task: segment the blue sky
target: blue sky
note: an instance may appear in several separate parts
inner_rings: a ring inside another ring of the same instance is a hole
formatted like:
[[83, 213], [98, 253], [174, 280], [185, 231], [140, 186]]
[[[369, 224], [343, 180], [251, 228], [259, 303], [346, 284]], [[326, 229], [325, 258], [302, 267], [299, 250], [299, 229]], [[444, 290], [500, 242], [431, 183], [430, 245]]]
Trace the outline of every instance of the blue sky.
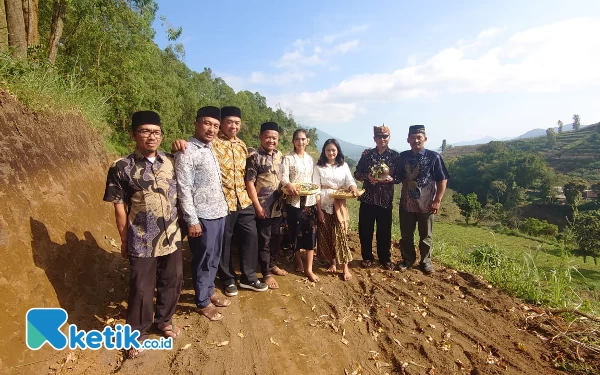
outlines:
[[[368, 146], [372, 145], [372, 126], [384, 123], [392, 129], [391, 147], [400, 150], [407, 149], [406, 134], [410, 124], [426, 124], [429, 148], [437, 149], [445, 138], [449, 144], [490, 136], [498, 138], [515, 137], [531, 129], [553, 127], [559, 119], [568, 124], [576, 112], [584, 124], [600, 122], [600, 0], [547, 1], [345, 1], [331, 0], [279, 1], [269, 0], [212, 2], [184, 0], [158, 0], [158, 16], [165, 16], [171, 25], [184, 28], [180, 41], [186, 48], [185, 62], [192, 70], [201, 71], [207, 66], [236, 90], [259, 91], [270, 104], [291, 112], [300, 125], [318, 128], [343, 140]], [[155, 39], [160, 47], [167, 46], [164, 29], [157, 18]]]

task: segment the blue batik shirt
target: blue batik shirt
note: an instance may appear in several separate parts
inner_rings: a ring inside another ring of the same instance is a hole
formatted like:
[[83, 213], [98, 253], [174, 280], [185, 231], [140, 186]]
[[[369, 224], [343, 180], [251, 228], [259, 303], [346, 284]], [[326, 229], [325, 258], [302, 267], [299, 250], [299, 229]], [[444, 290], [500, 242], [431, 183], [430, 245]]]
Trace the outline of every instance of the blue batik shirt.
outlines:
[[430, 212], [430, 204], [435, 199], [437, 192], [437, 182], [443, 181], [448, 179], [448, 173], [440, 154], [434, 151], [423, 149], [419, 153], [415, 154], [410, 150], [400, 153], [399, 160], [396, 166], [396, 171], [395, 175], [402, 183], [402, 187], [400, 201], [400, 209], [407, 212], [426, 213]]

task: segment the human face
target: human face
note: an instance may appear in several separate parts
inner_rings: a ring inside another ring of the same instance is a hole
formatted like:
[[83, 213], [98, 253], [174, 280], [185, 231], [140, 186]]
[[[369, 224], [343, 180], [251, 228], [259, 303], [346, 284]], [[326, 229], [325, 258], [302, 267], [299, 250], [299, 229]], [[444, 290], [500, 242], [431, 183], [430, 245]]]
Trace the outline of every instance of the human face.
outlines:
[[295, 138], [293, 139], [294, 149], [296, 153], [304, 153], [305, 150], [310, 140], [307, 137], [306, 133], [302, 132], [298, 132]]
[[324, 151], [326, 157], [329, 164], [334, 164], [337, 156], [338, 154], [338, 150], [336, 146], [332, 143], [331, 143], [326, 146]]
[[373, 137], [376, 144], [377, 148], [382, 149], [383, 149], [387, 148], [390, 140], [390, 135], [388, 134], [380, 134]]
[[241, 118], [234, 116], [228, 116], [223, 118], [221, 122], [220, 128], [224, 135], [231, 139], [235, 139], [240, 129], [241, 125]]
[[210, 117], [203, 117], [195, 121], [195, 138], [206, 144], [210, 143], [218, 133], [219, 129], [220, 121], [214, 118]]
[[411, 146], [411, 150], [415, 153], [417, 153], [423, 149], [426, 141], [427, 141], [427, 137], [422, 133], [419, 133], [415, 134], [410, 134], [407, 139], [407, 141], [410, 145]]
[[271, 130], [264, 130], [259, 136], [259, 140], [260, 138], [261, 145], [267, 152], [271, 153], [271, 151], [275, 150], [278, 144], [279, 134], [277, 131]]
[[158, 149], [161, 143], [163, 134], [160, 126], [151, 124], [145, 124], [137, 127], [131, 134], [132, 139], [136, 142], [136, 146], [139, 151], [145, 156], [150, 157], [155, 156]]

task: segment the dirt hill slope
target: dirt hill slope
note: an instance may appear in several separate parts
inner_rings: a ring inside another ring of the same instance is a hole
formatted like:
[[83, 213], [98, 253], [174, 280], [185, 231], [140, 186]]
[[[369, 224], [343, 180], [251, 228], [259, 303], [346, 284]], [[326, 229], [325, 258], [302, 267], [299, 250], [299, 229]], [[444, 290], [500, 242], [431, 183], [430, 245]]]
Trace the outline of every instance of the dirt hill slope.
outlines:
[[[69, 312], [69, 323], [76, 323], [80, 329], [101, 329], [106, 324], [124, 323], [127, 289], [128, 266], [108, 240], [116, 236], [111, 205], [101, 202], [108, 158], [102, 146], [101, 137], [76, 116], [60, 116], [32, 113], [5, 93], [0, 92], [0, 150], [3, 157], [0, 166], [0, 194], [3, 203], [0, 213], [0, 283], [4, 291], [0, 308], [4, 314], [0, 324], [4, 337], [0, 342], [0, 372], [12, 374], [111, 374], [165, 373], [182, 374], [342, 374], [346, 371], [358, 374], [557, 374], [552, 361], [571, 354], [557, 351], [542, 337], [527, 329], [524, 319], [539, 315], [517, 300], [489, 287], [474, 276], [442, 268], [430, 277], [414, 269], [403, 273], [359, 269], [357, 259], [352, 264], [355, 278], [348, 283], [324, 272], [324, 267], [317, 267], [322, 281], [314, 285], [297, 273], [279, 278], [281, 289], [264, 293], [240, 291], [230, 307], [223, 309], [225, 319], [212, 324], [195, 312], [189, 265], [190, 251], [184, 251], [184, 288], [174, 322], [185, 328], [183, 336], [177, 339], [173, 350], [148, 353], [136, 360], [124, 360], [118, 351], [55, 351], [47, 346], [33, 352], [25, 346], [25, 313], [32, 307], [62, 307]], [[358, 250], [356, 234], [351, 234], [351, 244]]]

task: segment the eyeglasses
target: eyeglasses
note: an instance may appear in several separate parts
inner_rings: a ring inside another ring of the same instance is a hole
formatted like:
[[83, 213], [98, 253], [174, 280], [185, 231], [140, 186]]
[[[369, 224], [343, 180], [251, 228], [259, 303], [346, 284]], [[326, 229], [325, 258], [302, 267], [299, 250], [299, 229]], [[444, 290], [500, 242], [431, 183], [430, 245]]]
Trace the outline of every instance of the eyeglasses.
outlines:
[[375, 135], [375, 138], [378, 139], [386, 139], [390, 136], [386, 134], [381, 134], [379, 135]]
[[154, 131], [146, 129], [142, 129], [142, 130], [135, 131], [138, 133], [144, 138], [148, 138], [151, 136], [149, 135], [153, 135], [157, 138], [161, 138], [163, 134], [162, 130], [154, 130]]

